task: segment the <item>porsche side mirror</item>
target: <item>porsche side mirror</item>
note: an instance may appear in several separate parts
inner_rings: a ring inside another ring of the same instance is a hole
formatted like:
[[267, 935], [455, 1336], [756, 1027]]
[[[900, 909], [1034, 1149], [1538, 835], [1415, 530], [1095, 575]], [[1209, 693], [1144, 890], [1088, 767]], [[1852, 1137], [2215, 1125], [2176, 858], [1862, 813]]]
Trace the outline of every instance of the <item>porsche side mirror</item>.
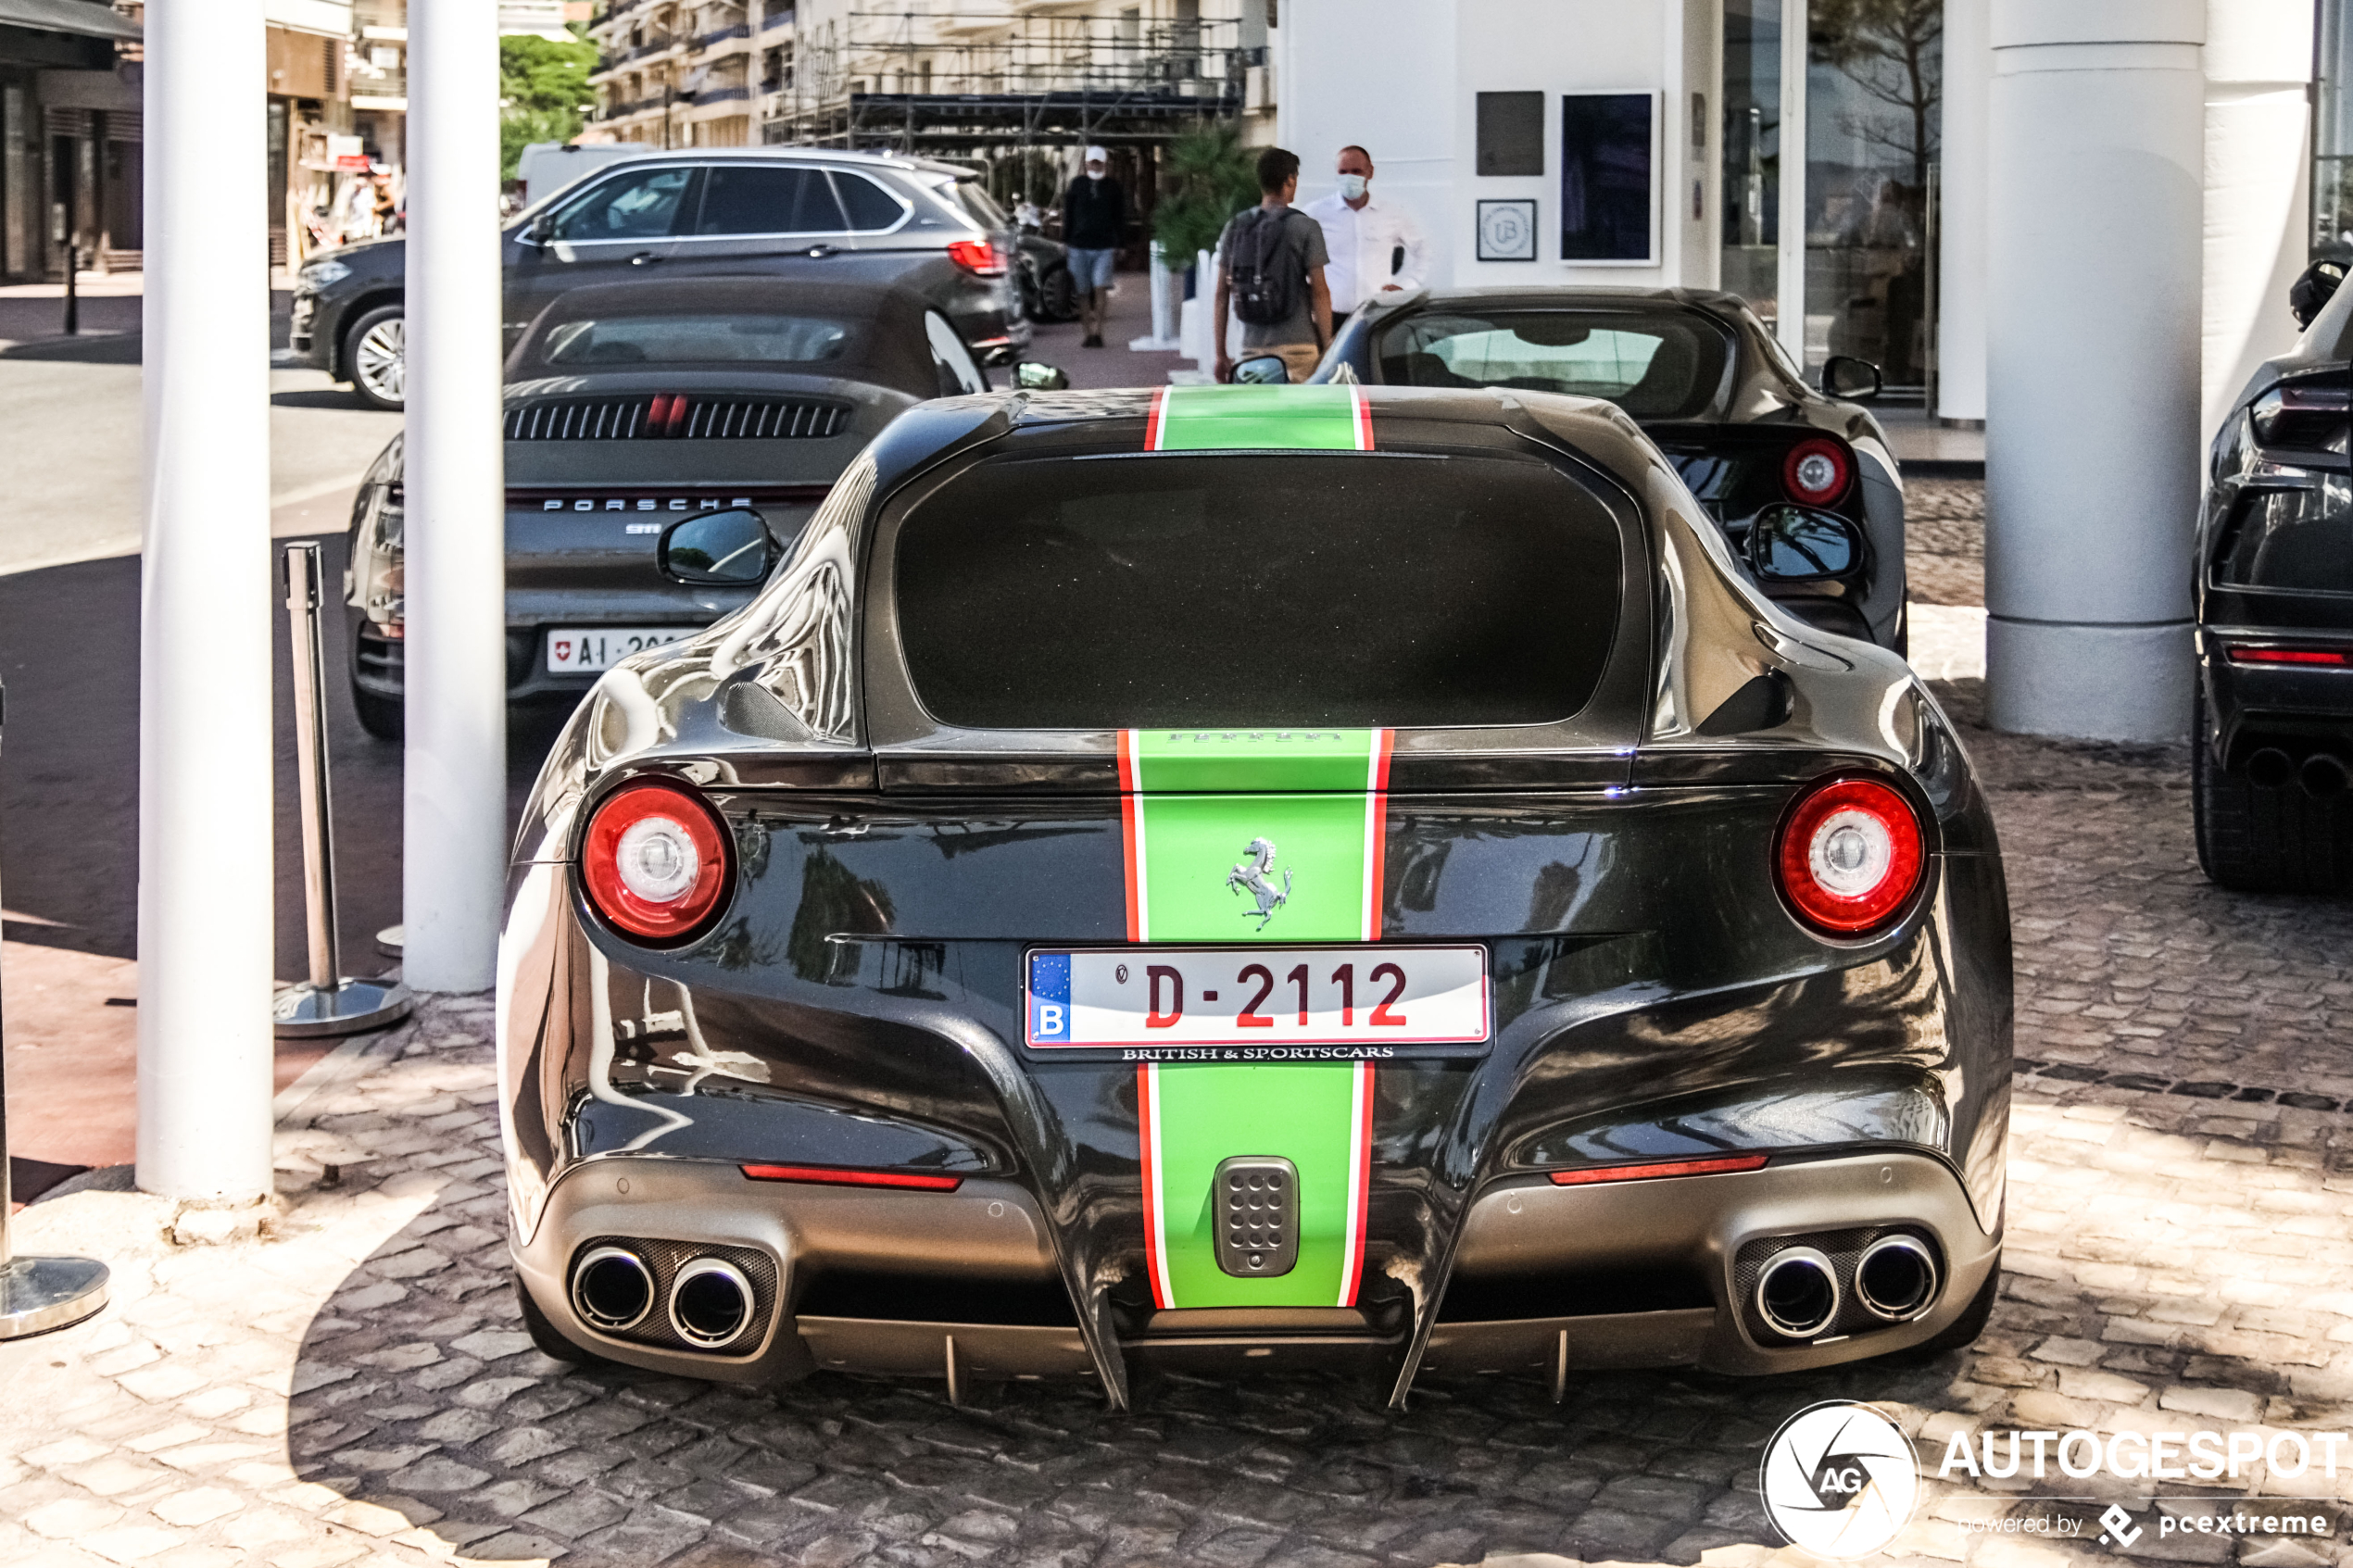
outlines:
[[1818, 582], [1850, 575], [1861, 565], [1864, 554], [1863, 538], [1851, 521], [1834, 513], [1791, 505], [1774, 505], [1760, 510], [1750, 529], [1746, 545], [1749, 561], [1759, 580], [1785, 583]]
[[1831, 356], [1822, 365], [1820, 372], [1821, 389], [1827, 395], [1866, 402], [1876, 397], [1883, 386], [1881, 371], [1876, 364], [1853, 357]]
[[1042, 392], [1066, 390], [1070, 384], [1067, 373], [1059, 368], [1042, 361], [1024, 360], [1013, 366], [1013, 383], [1016, 390]]
[[532, 221], [527, 231], [528, 239], [535, 245], [545, 245], [554, 238], [556, 231], [554, 214], [549, 211], [538, 214]]
[[1289, 367], [1279, 356], [1265, 355], [1243, 359], [1235, 364], [1232, 380], [1235, 384], [1288, 384], [1290, 379]]
[[2347, 265], [2343, 260], [2324, 257], [2312, 260], [2291, 286], [2288, 295], [2289, 307], [2300, 329], [2308, 326], [2335, 293], [2346, 276]]
[[760, 513], [745, 508], [704, 512], [675, 522], [661, 534], [658, 549], [659, 569], [679, 582], [695, 584], [738, 585], [761, 583], [766, 576], [776, 556], [775, 543]]

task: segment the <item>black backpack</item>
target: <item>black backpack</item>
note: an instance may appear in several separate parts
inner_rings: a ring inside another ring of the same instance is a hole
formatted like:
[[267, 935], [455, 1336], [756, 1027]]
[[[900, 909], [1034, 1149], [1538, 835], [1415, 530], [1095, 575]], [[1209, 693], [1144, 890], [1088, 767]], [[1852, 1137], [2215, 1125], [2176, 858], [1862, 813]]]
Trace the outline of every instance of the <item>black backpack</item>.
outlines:
[[1303, 261], [1288, 242], [1288, 222], [1292, 209], [1273, 212], [1262, 207], [1236, 218], [1228, 242], [1227, 263], [1234, 310], [1243, 323], [1266, 327], [1288, 321], [1296, 312], [1304, 271]]

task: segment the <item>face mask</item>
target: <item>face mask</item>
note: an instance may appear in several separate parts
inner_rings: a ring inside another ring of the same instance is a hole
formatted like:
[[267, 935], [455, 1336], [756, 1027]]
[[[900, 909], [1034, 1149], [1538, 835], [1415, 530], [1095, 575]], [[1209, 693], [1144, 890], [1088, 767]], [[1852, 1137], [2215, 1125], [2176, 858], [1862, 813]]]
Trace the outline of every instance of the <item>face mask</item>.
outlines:
[[1340, 193], [1344, 200], [1352, 202], [1361, 199], [1365, 195], [1368, 184], [1367, 177], [1356, 174], [1342, 174], [1338, 177]]

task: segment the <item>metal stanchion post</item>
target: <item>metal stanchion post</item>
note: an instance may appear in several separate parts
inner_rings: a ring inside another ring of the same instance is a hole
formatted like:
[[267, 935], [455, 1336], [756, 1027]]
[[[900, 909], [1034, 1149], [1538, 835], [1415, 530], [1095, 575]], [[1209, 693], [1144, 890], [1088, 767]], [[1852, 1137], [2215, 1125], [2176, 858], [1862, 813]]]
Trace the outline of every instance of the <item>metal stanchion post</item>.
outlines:
[[351, 1034], [386, 1027], [409, 1014], [413, 1000], [406, 986], [386, 979], [350, 979], [340, 974], [326, 727], [323, 707], [324, 655], [320, 618], [321, 573], [320, 546], [308, 540], [287, 546], [284, 555], [305, 879], [308, 981], [279, 990], [273, 1007], [274, 1030], [280, 1036], [316, 1036]]
[[10, 1240], [11, 1198], [6, 1148], [5, 1065], [0, 1065], [0, 1342], [64, 1327], [82, 1321], [100, 1311], [108, 1301], [108, 1270], [95, 1261], [69, 1257], [16, 1257]]
[[65, 335], [78, 335], [78, 296], [76, 274], [78, 261], [77, 245], [69, 239], [66, 246], [66, 260], [64, 288], [64, 311], [63, 331]]

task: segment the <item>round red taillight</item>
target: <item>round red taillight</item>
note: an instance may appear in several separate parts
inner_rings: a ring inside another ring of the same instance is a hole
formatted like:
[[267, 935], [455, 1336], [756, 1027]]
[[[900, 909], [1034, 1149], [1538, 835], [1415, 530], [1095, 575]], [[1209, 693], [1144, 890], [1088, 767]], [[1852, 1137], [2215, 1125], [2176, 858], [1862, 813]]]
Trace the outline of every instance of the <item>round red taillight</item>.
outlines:
[[589, 903], [603, 919], [623, 935], [654, 943], [678, 942], [693, 935], [719, 906], [729, 882], [730, 835], [715, 810], [697, 796], [677, 785], [649, 782], [626, 785], [599, 803], [589, 823], [582, 850], [582, 870]]
[[1839, 500], [1848, 489], [1852, 475], [1851, 460], [1841, 444], [1824, 437], [1803, 441], [1792, 448], [1785, 459], [1782, 477], [1787, 494], [1794, 500], [1807, 505], [1829, 506]]
[[1814, 786], [1789, 811], [1780, 829], [1776, 860], [1780, 884], [1790, 903], [1804, 921], [1823, 931], [1843, 936], [1867, 933], [1900, 913], [1920, 884], [1924, 867], [1923, 834], [1908, 800], [1887, 784], [1866, 778], [1841, 778]]

